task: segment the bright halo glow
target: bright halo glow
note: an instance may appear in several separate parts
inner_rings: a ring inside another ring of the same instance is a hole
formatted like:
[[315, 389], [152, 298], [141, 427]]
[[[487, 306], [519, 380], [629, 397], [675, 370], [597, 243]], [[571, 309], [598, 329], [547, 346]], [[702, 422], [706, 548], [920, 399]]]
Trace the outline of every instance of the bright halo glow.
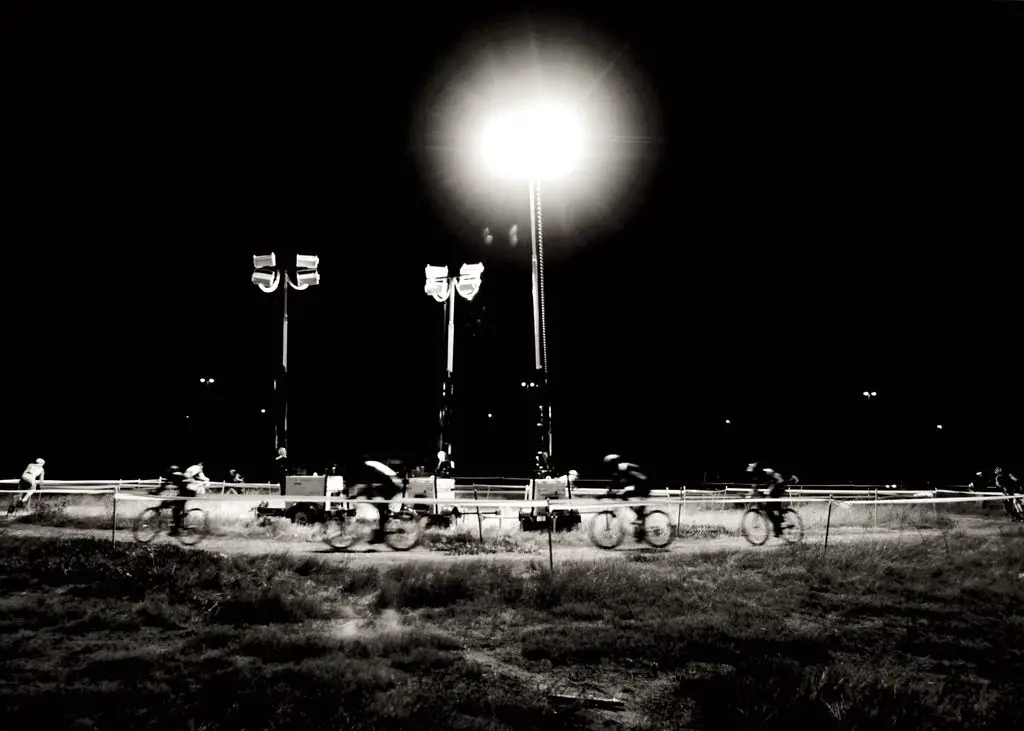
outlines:
[[551, 180], [566, 176], [576, 168], [582, 155], [584, 140], [584, 130], [578, 114], [569, 105], [553, 102], [546, 102], [494, 117], [485, 124], [481, 134], [480, 149], [484, 165], [497, 175], [506, 178]]

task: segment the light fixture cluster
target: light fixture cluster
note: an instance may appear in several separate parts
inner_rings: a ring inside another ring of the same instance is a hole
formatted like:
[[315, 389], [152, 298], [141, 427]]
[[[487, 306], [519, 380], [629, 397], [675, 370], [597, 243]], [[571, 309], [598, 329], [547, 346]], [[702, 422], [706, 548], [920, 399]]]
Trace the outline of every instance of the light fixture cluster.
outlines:
[[283, 277], [287, 285], [297, 290], [303, 290], [320, 283], [320, 275], [318, 271], [319, 257], [314, 255], [296, 255], [296, 278], [293, 282], [287, 272], [282, 272], [277, 263], [276, 254], [272, 252], [268, 255], [253, 255], [253, 267], [252, 282], [264, 292], [271, 293], [277, 290], [280, 285]]
[[467, 300], [472, 300], [480, 290], [484, 266], [481, 262], [475, 264], [462, 264], [458, 277], [449, 277], [447, 266], [441, 267], [428, 265], [425, 269], [425, 282], [424, 291], [436, 301], [443, 303], [449, 298], [453, 285], [460, 296]]

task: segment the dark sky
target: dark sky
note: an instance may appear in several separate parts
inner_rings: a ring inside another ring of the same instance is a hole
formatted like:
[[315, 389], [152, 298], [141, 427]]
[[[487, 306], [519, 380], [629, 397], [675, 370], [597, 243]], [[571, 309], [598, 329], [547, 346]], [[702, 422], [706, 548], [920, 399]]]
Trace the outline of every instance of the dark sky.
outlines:
[[[268, 251], [319, 254], [322, 286], [291, 295], [291, 452], [296, 462], [317, 465], [363, 454], [422, 459], [436, 451], [436, 409], [443, 363], [442, 308], [423, 294], [423, 266], [481, 260], [487, 268], [479, 297], [457, 305], [456, 367], [462, 419], [456, 457], [475, 471], [526, 472], [521, 383], [533, 368], [527, 237], [516, 250], [479, 241], [479, 226], [525, 222], [527, 204], [497, 187], [480, 211], [443, 204], [451, 181], [431, 181], [421, 162], [432, 145], [415, 120], [431, 119], [445, 102], [430, 93], [442, 61], [467, 37], [480, 46], [503, 14], [492, 6], [488, 17], [433, 18], [425, 9], [344, 14], [108, 16], [53, 11], [5, 24], [3, 196], [7, 362], [4, 470], [12, 475], [37, 454], [46, 456], [51, 475], [68, 479], [152, 473], [167, 463], [204, 458], [218, 470], [241, 464], [257, 474], [273, 450], [270, 385], [280, 353], [280, 302], [249, 283], [251, 255]], [[1019, 367], [1020, 120], [1012, 105], [1019, 92], [1007, 51], [1013, 27], [994, 12], [969, 18], [743, 17], [738, 13], [651, 8], [635, 16], [512, 9], [508, 26], [531, 28], [541, 42], [584, 25], [610, 38], [651, 92], [637, 95], [633, 139], [608, 147], [609, 164], [631, 166], [641, 182], [601, 218], [574, 221], [555, 198], [545, 227], [550, 361], [556, 396], [555, 456], [586, 471], [607, 451], [621, 451], [676, 474], [726, 470], [753, 459], [776, 460], [826, 480], [955, 472], [985, 460], [1017, 461], [1022, 437]], [[869, 405], [859, 393], [880, 392]]]

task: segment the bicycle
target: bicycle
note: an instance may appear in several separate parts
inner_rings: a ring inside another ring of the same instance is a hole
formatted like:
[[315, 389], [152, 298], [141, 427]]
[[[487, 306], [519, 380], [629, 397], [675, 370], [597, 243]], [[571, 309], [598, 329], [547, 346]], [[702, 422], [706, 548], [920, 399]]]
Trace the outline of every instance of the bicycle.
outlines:
[[[332, 512], [325, 522], [323, 541], [335, 550], [345, 550], [361, 540], [369, 538], [377, 526], [377, 515], [371, 520], [357, 517], [358, 507], [353, 507]], [[397, 551], [407, 551], [415, 547], [421, 541], [423, 530], [419, 515], [414, 511], [403, 506], [398, 512], [390, 509], [384, 525], [384, 543]]]
[[[642, 521], [636, 518], [630, 523], [633, 530], [633, 538], [638, 541], [642, 541], [655, 548], [665, 548], [673, 541], [675, 534], [669, 515], [661, 510], [646, 510]], [[619, 547], [626, 535], [625, 521], [620, 518], [619, 511], [614, 509], [605, 509], [594, 515], [588, 526], [589, 538], [595, 546], [607, 550]], [[610, 491], [597, 499], [617, 498], [624, 500], [628, 498], [614, 491]]]
[[[764, 545], [773, 533], [773, 525], [763, 503], [751, 506], [744, 513], [741, 520], [741, 534], [751, 545], [758, 546]], [[804, 535], [804, 527], [800, 515], [793, 508], [785, 507], [780, 510], [781, 526], [781, 539], [787, 543], [794, 544], [802, 542]]]
[[[170, 507], [161, 505], [147, 508], [136, 517], [132, 528], [134, 539], [138, 542], [145, 544], [150, 542], [161, 533], [170, 531], [171, 526]], [[176, 537], [179, 542], [187, 546], [193, 546], [199, 543], [209, 533], [208, 520], [208, 515], [203, 509], [194, 507], [185, 511], [180, 530]]]

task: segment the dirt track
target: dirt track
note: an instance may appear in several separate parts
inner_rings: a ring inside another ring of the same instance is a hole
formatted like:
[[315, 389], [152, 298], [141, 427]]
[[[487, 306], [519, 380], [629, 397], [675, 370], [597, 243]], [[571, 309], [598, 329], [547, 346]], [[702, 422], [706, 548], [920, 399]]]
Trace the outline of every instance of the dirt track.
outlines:
[[[247, 555], [288, 554], [299, 557], [310, 556], [330, 561], [381, 564], [427, 561], [444, 562], [477, 560], [548, 561], [547, 547], [535, 553], [512, 552], [456, 555], [421, 548], [400, 552], [358, 544], [348, 551], [335, 551], [318, 541], [282, 540], [233, 536], [210, 536], [195, 549], [230, 554]], [[762, 551], [783, 549], [785, 545], [773, 540], [763, 547], [752, 547], [741, 537], [729, 536], [702, 540], [681, 538], [673, 542], [668, 551], [677, 555], [740, 550]], [[615, 551], [604, 551], [588, 545], [554, 545], [553, 554], [555, 562], [606, 560], [625, 557], [628, 553], [650, 552], [655, 550], [627, 541]], [[846, 528], [838, 530], [828, 537], [831, 545], [868, 541], [887, 540], [914, 540], [926, 535], [939, 536], [939, 530], [867, 530]], [[111, 539], [111, 530], [86, 529], [17, 524], [7, 524], [5, 534], [9, 536], [38, 537], [87, 537]], [[1000, 526], [986, 521], [979, 521], [967, 530], [972, 534], [997, 534]], [[134, 542], [131, 531], [119, 530], [116, 535], [117, 542]], [[807, 535], [805, 543], [819, 545], [825, 540], [823, 535]], [[157, 541], [171, 541], [166, 537], [159, 537]]]

